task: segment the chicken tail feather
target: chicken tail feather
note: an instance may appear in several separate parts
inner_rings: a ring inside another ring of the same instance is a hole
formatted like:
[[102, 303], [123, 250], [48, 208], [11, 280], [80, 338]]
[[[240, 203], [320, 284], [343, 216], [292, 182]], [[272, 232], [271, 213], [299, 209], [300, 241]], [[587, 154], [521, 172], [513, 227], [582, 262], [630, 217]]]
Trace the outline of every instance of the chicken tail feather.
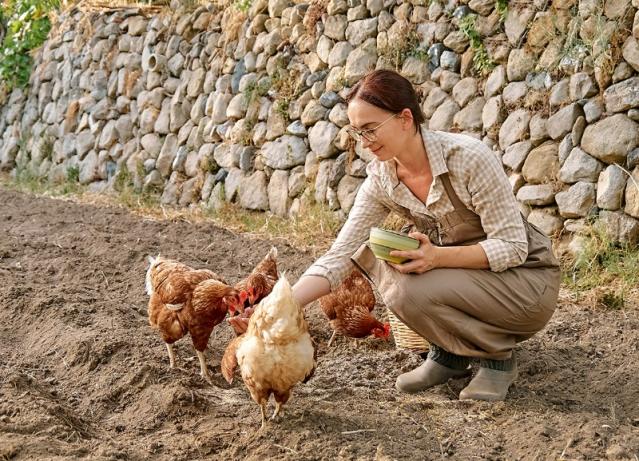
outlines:
[[314, 376], [317, 365], [317, 353], [318, 349], [316, 344], [314, 340], [311, 337], [311, 341], [313, 348], [313, 367], [305, 377], [302, 383], [306, 383]]
[[146, 274], [145, 279], [145, 287], [148, 297], [154, 292], [152, 281], [152, 271], [154, 267], [156, 262], [160, 258], [159, 253], [158, 256], [154, 257], [150, 255], [147, 256], [147, 260], [149, 264]]
[[228, 345], [221, 360], [221, 370], [222, 374], [228, 383], [232, 384], [234, 376], [234, 371], [238, 364], [236, 355], [236, 351], [239, 344], [240, 340], [244, 338], [244, 334], [233, 339]]

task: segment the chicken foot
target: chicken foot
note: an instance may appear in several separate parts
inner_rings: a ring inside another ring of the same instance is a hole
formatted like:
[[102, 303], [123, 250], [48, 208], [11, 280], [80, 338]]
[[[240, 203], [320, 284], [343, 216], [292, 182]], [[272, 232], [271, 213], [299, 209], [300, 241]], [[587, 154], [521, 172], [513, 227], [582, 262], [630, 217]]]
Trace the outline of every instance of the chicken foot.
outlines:
[[169, 366], [171, 369], [175, 368], [175, 360], [176, 356], [173, 348], [173, 344], [166, 343], [167, 350], [169, 355]]
[[[337, 335], [337, 331], [333, 331], [332, 335], [327, 344], [327, 347], [329, 347], [329, 349], [334, 341], [334, 340]], [[359, 347], [359, 343], [360, 344], [357, 338], [351, 338], [351, 345], [354, 347]]]
[[213, 382], [209, 373], [204, 354], [202, 351], [197, 351], [196, 349], [196, 351], [199, 361], [201, 369], [201, 375], [209, 384], [213, 384]]

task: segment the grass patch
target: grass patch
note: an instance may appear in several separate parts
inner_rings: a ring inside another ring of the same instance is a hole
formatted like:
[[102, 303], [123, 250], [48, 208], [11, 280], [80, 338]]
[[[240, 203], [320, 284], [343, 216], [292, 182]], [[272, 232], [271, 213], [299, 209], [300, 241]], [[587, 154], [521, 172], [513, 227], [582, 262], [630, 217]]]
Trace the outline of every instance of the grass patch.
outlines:
[[248, 13], [252, 4], [252, 0], [235, 0], [234, 4], [233, 4], [236, 9], [244, 13]]
[[135, 185], [134, 177], [124, 163], [121, 168], [117, 171], [114, 182], [113, 187], [116, 192], [115, 198], [118, 203], [128, 209], [133, 210], [141, 210], [158, 207], [160, 204], [160, 191], [153, 189], [141, 189]]
[[500, 23], [504, 23], [506, 19], [508, 12], [508, 0], [496, 0], [495, 7], [498, 13], [499, 17]]
[[40, 194], [46, 191], [47, 184], [45, 179], [39, 177], [27, 168], [16, 168], [16, 173], [15, 177], [11, 183], [15, 188], [25, 192]]
[[266, 96], [268, 93], [270, 82], [266, 80], [257, 81], [251, 82], [247, 85], [243, 92], [246, 99], [249, 105], [253, 103], [263, 96]]
[[275, 91], [274, 104], [275, 102], [275, 110], [285, 119], [287, 124], [291, 122], [288, 112], [289, 107], [291, 102], [295, 101], [302, 93], [303, 82], [302, 77], [298, 69], [288, 69], [283, 61], [280, 60], [271, 78], [272, 87]]
[[46, 179], [36, 177], [32, 174], [25, 171], [13, 178], [5, 174], [0, 177], [0, 184], [6, 188], [48, 197], [62, 197], [72, 201], [100, 206], [113, 206], [124, 207], [133, 213], [147, 218], [161, 220], [176, 220], [190, 222], [211, 222], [220, 227], [239, 233], [249, 234], [258, 238], [279, 239], [289, 242], [298, 248], [312, 251], [317, 257], [330, 246], [342, 225], [337, 216], [324, 205], [316, 203], [309, 204], [301, 214], [295, 218], [285, 219], [266, 213], [246, 210], [233, 203], [227, 203], [219, 212], [203, 205], [186, 208], [178, 208], [163, 206], [160, 201], [160, 190], [140, 190], [135, 187], [133, 175], [125, 169], [119, 171], [114, 183], [114, 193], [110, 194], [89, 192], [86, 187], [68, 180], [63, 184], [56, 186], [49, 184]]
[[321, 19], [322, 15], [326, 13], [328, 2], [327, 0], [311, 0], [307, 12], [304, 17], [303, 22], [304, 27], [305, 25], [306, 33], [313, 37], [317, 36], [316, 35], [316, 25]]
[[78, 166], [72, 166], [67, 169], [67, 181], [75, 183], [79, 182], [79, 177], [80, 171]]
[[228, 203], [218, 211], [202, 206], [203, 215], [218, 225], [240, 233], [247, 233], [261, 238], [282, 239], [290, 242], [298, 248], [308, 248], [320, 251], [326, 250], [334, 240], [342, 224], [333, 212], [328, 209], [324, 204], [313, 203], [296, 217], [286, 219], [266, 213], [246, 210], [233, 203]]
[[141, 191], [134, 187], [132, 177], [126, 169], [118, 171], [114, 185], [115, 193], [111, 194], [98, 194], [88, 191], [88, 187], [79, 183], [79, 167], [73, 165], [67, 169], [64, 182], [57, 184], [50, 184], [46, 177], [39, 177], [28, 168], [17, 169], [15, 177], [11, 177], [5, 174], [0, 177], [0, 183], [10, 189], [41, 196], [69, 198], [81, 202], [87, 202], [101, 204], [119, 205], [134, 211], [140, 211], [158, 207], [160, 203], [160, 195], [158, 191], [153, 189]]
[[625, 307], [630, 299], [637, 299], [637, 288], [639, 281], [639, 250], [637, 246], [614, 241], [601, 226], [590, 225], [581, 237], [583, 244], [582, 250], [576, 258], [568, 258], [562, 262], [563, 283], [569, 288], [591, 300], [593, 305], [613, 309], [619, 309]]
[[66, 181], [59, 185], [58, 194], [65, 195], [80, 193], [86, 188], [80, 184], [79, 180], [80, 172], [80, 168], [77, 166], [69, 166], [66, 172]]
[[558, 37], [563, 35], [565, 39], [560, 54], [560, 60], [553, 70], [559, 77], [579, 70], [598, 69], [598, 83], [601, 89], [608, 86], [616, 65], [621, 60], [623, 43], [631, 33], [632, 14], [634, 10], [628, 7], [623, 17], [616, 19], [614, 25], [606, 18], [603, 12], [603, 5], [600, 5], [586, 22], [579, 15], [576, 6], [571, 9], [571, 21], [570, 26], [566, 33], [562, 34], [555, 28], [554, 35]]
[[5, 176], [2, 182], [10, 188], [19, 191], [38, 195], [57, 196], [77, 195], [83, 193], [87, 188], [79, 183], [79, 167], [68, 167], [65, 181], [59, 184], [54, 185], [49, 183], [46, 177], [41, 177], [36, 174], [29, 168], [16, 168], [15, 177], [11, 178]]
[[280, 99], [275, 101], [275, 111], [285, 120], [287, 124], [290, 123], [289, 113], [288, 112], [290, 104], [290, 101], [287, 99]]
[[494, 69], [495, 63], [490, 56], [486, 48], [476, 27], [476, 23], [477, 15], [473, 14], [469, 14], [460, 21], [459, 29], [469, 40], [471, 48], [473, 51], [473, 68], [479, 75], [484, 76]]
[[[263, 79], [260, 81], [250, 82], [243, 91], [243, 96], [246, 102], [247, 108], [247, 112], [244, 121], [244, 126], [243, 133], [239, 141], [243, 146], [252, 146], [253, 142], [252, 138], [255, 125], [258, 123], [259, 103], [260, 98], [267, 95], [270, 84], [269, 79]], [[287, 112], [285, 118], [289, 117]]]
[[384, 57], [389, 64], [397, 71], [400, 72], [404, 62], [408, 57], [414, 57], [424, 61], [428, 61], [428, 53], [427, 49], [421, 46], [419, 36], [417, 33], [415, 24], [404, 21], [398, 24], [397, 36], [389, 37], [385, 46], [380, 51], [380, 56]]
[[225, 48], [231, 43], [239, 39], [242, 26], [247, 19], [250, 6], [247, 2], [236, 2], [229, 5], [229, 7], [223, 7], [223, 1], [218, 1], [218, 7], [225, 9], [222, 18], [224, 42], [222, 49]]

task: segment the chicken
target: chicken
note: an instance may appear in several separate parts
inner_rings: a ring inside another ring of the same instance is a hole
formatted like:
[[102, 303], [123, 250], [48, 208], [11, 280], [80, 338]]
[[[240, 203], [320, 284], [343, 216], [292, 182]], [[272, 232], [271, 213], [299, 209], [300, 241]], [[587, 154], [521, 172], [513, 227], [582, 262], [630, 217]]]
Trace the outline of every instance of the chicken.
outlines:
[[266, 410], [269, 398], [272, 393], [277, 404], [271, 419], [275, 418], [281, 411], [282, 405], [288, 401], [292, 389], [298, 382], [306, 382], [313, 374], [315, 367], [315, 350], [301, 306], [293, 299], [291, 286], [286, 278], [282, 276], [276, 284], [271, 293], [256, 306], [253, 314], [250, 318], [247, 332], [237, 337], [229, 344], [222, 360], [222, 372], [229, 383], [233, 381], [233, 373], [235, 366], [239, 366], [241, 376], [253, 399], [261, 407], [262, 429], [266, 423]]
[[239, 290], [240, 294], [240, 302], [244, 304], [248, 299], [249, 306], [253, 306], [270, 293], [278, 279], [277, 262], [277, 247], [272, 247], [265, 257], [260, 261], [246, 278], [236, 284], [235, 288]]
[[164, 258], [158, 255], [156, 258], [148, 257], [149, 263], [149, 267], [146, 274], [146, 290], [149, 297], [153, 293], [158, 294], [169, 309], [177, 310], [181, 308], [183, 303], [187, 301], [196, 285], [205, 280], [210, 279], [214, 279], [226, 284], [225, 280], [214, 272], [207, 269], [203, 269], [197, 270], [177, 261]]
[[238, 324], [233, 321], [240, 318], [248, 320], [253, 312], [253, 306], [270, 293], [272, 289], [279, 277], [277, 269], [277, 251], [276, 247], [272, 247], [268, 254], [264, 257], [247, 277], [236, 284], [234, 288], [238, 289], [240, 294], [238, 310], [242, 309], [240, 317], [230, 317], [229, 322], [237, 335], [242, 334], [243, 330], [239, 329]]
[[172, 344], [189, 333], [200, 363], [202, 377], [212, 383], [204, 355], [211, 334], [215, 326], [221, 322], [229, 311], [233, 312], [239, 304], [238, 290], [224, 283], [214, 272], [207, 270], [194, 270], [181, 263], [157, 257], [159, 258], [149, 258], [150, 264], [146, 277], [146, 288], [150, 297], [148, 306], [149, 324], [158, 331], [166, 344], [171, 368], [175, 367], [175, 355]]
[[372, 314], [375, 304], [375, 296], [369, 283], [359, 270], [354, 269], [333, 292], [319, 299], [320, 307], [328, 319], [331, 326], [334, 331], [328, 343], [330, 347], [337, 333], [354, 338], [361, 338], [371, 335], [385, 339], [389, 338], [390, 330], [390, 325], [379, 322]]

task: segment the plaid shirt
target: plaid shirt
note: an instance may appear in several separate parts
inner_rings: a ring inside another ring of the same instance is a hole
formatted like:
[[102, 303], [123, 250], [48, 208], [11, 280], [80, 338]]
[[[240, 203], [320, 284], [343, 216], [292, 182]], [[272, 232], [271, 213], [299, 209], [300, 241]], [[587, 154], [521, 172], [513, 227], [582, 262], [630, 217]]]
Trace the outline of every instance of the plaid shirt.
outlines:
[[447, 171], [454, 190], [467, 208], [479, 215], [487, 239], [478, 243], [485, 250], [491, 271], [498, 272], [520, 265], [526, 260], [528, 251], [527, 233], [518, 204], [498, 156], [480, 141], [466, 135], [427, 130], [422, 127], [421, 131], [432, 173], [433, 181], [425, 203], [421, 202], [397, 177], [395, 160], [383, 162], [374, 159], [367, 165], [367, 177], [358, 192], [348, 218], [330, 249], [303, 274], [325, 277], [333, 289], [354, 269], [350, 257], [368, 238], [371, 227], [379, 226], [392, 210], [403, 216], [409, 214], [424, 215], [436, 220], [455, 209], [446, 193], [440, 176]]

